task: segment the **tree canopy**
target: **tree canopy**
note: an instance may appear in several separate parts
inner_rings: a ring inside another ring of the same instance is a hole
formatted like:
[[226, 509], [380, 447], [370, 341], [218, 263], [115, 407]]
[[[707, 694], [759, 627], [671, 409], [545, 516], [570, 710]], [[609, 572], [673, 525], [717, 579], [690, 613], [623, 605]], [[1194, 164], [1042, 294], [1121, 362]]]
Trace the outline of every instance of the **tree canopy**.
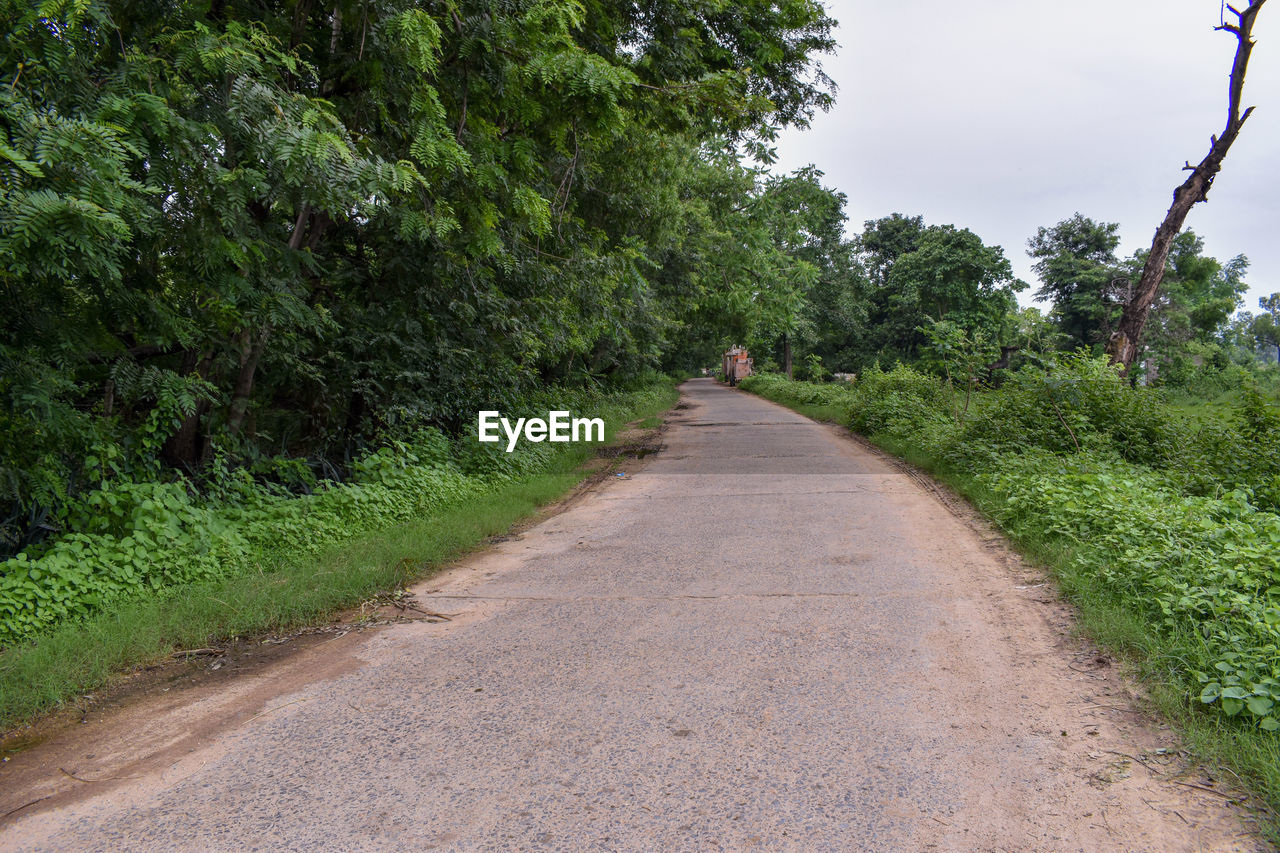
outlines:
[[[0, 283], [6, 306], [0, 340], [0, 431], [9, 547], [51, 526], [66, 495], [102, 477], [200, 471], [219, 452], [250, 460], [284, 452], [328, 469], [386, 431], [419, 422], [457, 429], [477, 408], [496, 406], [546, 382], [586, 383], [704, 356], [715, 329], [768, 325], [808, 270], [760, 174], [745, 158], [766, 158], [777, 128], [804, 123], [832, 102], [834, 88], [815, 59], [833, 47], [831, 19], [817, 2], [689, 5], [542, 0], [434, 5], [408, 0], [169, 0], [165, 2], [0, 0], [9, 35], [0, 51], [10, 84], [0, 88], [5, 120], [0, 142]], [[690, 324], [712, 317], [718, 326], [691, 334]]]
[[[806, 125], [836, 94], [818, 59], [833, 48], [833, 21], [816, 0], [695, 4], [598, 0], [515, 0], [433, 4], [410, 0], [0, 0], [8, 35], [0, 50], [9, 83], [0, 87], [0, 294], [0, 556], [63, 529], [75, 496], [113, 479], [177, 480], [197, 492], [219, 466], [240, 466], [262, 480], [294, 489], [307, 477], [339, 478], [359, 453], [424, 424], [459, 433], [479, 408], [507, 408], [539, 388], [616, 385], [649, 371], [709, 367], [729, 343], [749, 345], [761, 367], [803, 365], [814, 375], [926, 358], [945, 337], [1008, 360], [1009, 352], [1102, 346], [1145, 256], [1117, 260], [1117, 226], [1079, 215], [1038, 230], [1028, 245], [1051, 313], [1018, 312], [1019, 282], [1002, 250], [965, 228], [894, 213], [846, 234], [846, 199], [812, 165], [784, 175], [771, 170], [779, 128]], [[1243, 289], [1244, 256], [1220, 264], [1189, 231], [1173, 240], [1145, 340], [1150, 381], [1172, 381], [1207, 360], [1238, 358], [1224, 336]], [[1271, 312], [1230, 334], [1267, 341]]]
[[1053, 302], [1053, 317], [1061, 333], [1066, 336], [1073, 347], [1088, 347], [1104, 342], [1115, 310], [1115, 284], [1122, 271], [1115, 252], [1120, 242], [1117, 223], [1100, 223], [1076, 213], [1073, 217], [1062, 221], [1051, 227], [1040, 227], [1028, 243], [1028, 253], [1035, 261], [1033, 268], [1043, 283], [1036, 293], [1037, 300]]

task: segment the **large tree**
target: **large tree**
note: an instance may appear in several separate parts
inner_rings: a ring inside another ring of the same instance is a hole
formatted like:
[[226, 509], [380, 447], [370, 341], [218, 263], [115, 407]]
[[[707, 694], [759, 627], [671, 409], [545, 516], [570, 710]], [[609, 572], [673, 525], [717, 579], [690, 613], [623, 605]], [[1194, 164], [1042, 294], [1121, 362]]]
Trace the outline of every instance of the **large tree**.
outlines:
[[1264, 312], [1251, 319], [1250, 331], [1258, 344], [1276, 348], [1276, 358], [1280, 363], [1280, 293], [1274, 293], [1259, 299], [1259, 306]]
[[864, 223], [864, 231], [857, 239], [857, 246], [861, 262], [873, 288], [882, 288], [886, 286], [893, 266], [899, 257], [915, 250], [918, 245], [926, 227], [922, 216], [908, 216], [898, 213], [876, 220], [869, 220]]
[[[1178, 236], [1171, 247], [1161, 288], [1148, 319], [1139, 360], [1145, 363], [1147, 380], [1190, 378], [1194, 367], [1214, 358], [1224, 365], [1229, 357], [1221, 345], [1221, 336], [1231, 316], [1241, 306], [1243, 293], [1249, 288], [1243, 278], [1249, 264], [1246, 256], [1238, 255], [1225, 264], [1203, 253], [1203, 241], [1189, 229]], [[1145, 265], [1145, 252], [1138, 252], [1130, 263], [1135, 272]]]
[[763, 195], [773, 242], [803, 266], [788, 276], [788, 283], [801, 285], [797, 293], [777, 300], [773, 325], [782, 330], [779, 343], [781, 361], [788, 373], [796, 346], [803, 346], [808, 353], [820, 355], [830, 364], [839, 365], [843, 348], [866, 327], [865, 284], [853, 253], [853, 245], [843, 235], [845, 196], [822, 185], [823, 173], [811, 165], [786, 176], [773, 176], [765, 185]]
[[870, 223], [862, 238], [863, 260], [872, 278], [872, 312], [869, 357], [914, 359], [926, 339], [921, 329], [936, 321], [945, 321], [970, 332], [981, 329], [990, 341], [1000, 338], [1016, 308], [1016, 293], [1028, 286], [1013, 276], [1011, 266], [1000, 246], [988, 246], [973, 232], [950, 225], [924, 227], [921, 219], [896, 216]]

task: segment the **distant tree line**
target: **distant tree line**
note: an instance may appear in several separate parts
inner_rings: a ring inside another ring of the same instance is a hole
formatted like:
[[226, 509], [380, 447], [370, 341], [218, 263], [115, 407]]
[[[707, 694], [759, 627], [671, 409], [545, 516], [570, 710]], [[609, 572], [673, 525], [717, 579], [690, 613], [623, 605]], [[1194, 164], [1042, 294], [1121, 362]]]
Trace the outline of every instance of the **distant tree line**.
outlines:
[[[818, 357], [823, 372], [855, 372], [874, 364], [915, 363], [928, 358], [938, 341], [933, 328], [939, 323], [984, 341], [994, 368], [1015, 367], [1046, 353], [1082, 350], [1102, 355], [1147, 260], [1146, 250], [1120, 259], [1117, 223], [1097, 222], [1078, 213], [1056, 224], [1038, 228], [1026, 245], [1040, 284], [1034, 296], [1047, 307], [1020, 309], [1015, 296], [1029, 286], [1015, 278], [1001, 247], [987, 245], [967, 229], [926, 224], [922, 217], [897, 214], [866, 222], [862, 233], [843, 239], [835, 226], [826, 242], [835, 247], [812, 259], [821, 273], [805, 291], [798, 346], [805, 355]], [[1262, 299], [1258, 316], [1241, 311], [1249, 262], [1243, 254], [1223, 262], [1204, 254], [1204, 241], [1188, 229], [1172, 241], [1162, 282], [1141, 337], [1132, 381], [1181, 386], [1232, 366], [1247, 370], [1275, 357], [1280, 347], [1280, 293]], [[775, 363], [779, 363], [777, 341], [760, 340]]]

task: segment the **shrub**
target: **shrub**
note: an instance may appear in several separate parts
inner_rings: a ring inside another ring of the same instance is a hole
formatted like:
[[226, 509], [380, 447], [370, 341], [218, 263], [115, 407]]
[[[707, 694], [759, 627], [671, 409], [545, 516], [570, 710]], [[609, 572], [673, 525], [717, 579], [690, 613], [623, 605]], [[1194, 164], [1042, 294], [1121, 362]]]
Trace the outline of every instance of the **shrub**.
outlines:
[[1113, 591], [1166, 633], [1183, 633], [1198, 638], [1199, 659], [1184, 661], [1184, 674], [1204, 704], [1214, 705], [1227, 715], [1251, 718], [1267, 731], [1280, 730], [1280, 516], [1256, 508], [1242, 489], [1217, 498], [1180, 495], [1167, 479], [1148, 468], [1082, 454], [1067, 456], [1038, 451], [1022, 456], [1002, 456], [980, 479], [1004, 502], [996, 516], [1007, 528], [1063, 537], [1075, 544], [1077, 570], [1094, 573]]

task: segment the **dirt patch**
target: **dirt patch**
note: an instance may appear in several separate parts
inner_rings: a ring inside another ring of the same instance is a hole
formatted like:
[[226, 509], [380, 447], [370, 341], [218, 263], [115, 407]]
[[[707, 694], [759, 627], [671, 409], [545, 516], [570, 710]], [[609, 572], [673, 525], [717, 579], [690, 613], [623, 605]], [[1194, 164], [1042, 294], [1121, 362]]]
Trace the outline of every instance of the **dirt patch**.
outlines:
[[359, 664], [352, 654], [359, 641], [360, 629], [337, 624], [317, 627], [286, 636], [236, 640], [208, 653], [193, 654], [134, 671], [110, 686], [5, 737], [5, 747], [27, 747], [6, 757], [0, 775], [0, 823], [45, 808], [64, 805], [130, 781], [157, 767], [176, 765], [217, 730], [250, 719], [269, 698], [295, 690], [316, 679], [335, 676]]

